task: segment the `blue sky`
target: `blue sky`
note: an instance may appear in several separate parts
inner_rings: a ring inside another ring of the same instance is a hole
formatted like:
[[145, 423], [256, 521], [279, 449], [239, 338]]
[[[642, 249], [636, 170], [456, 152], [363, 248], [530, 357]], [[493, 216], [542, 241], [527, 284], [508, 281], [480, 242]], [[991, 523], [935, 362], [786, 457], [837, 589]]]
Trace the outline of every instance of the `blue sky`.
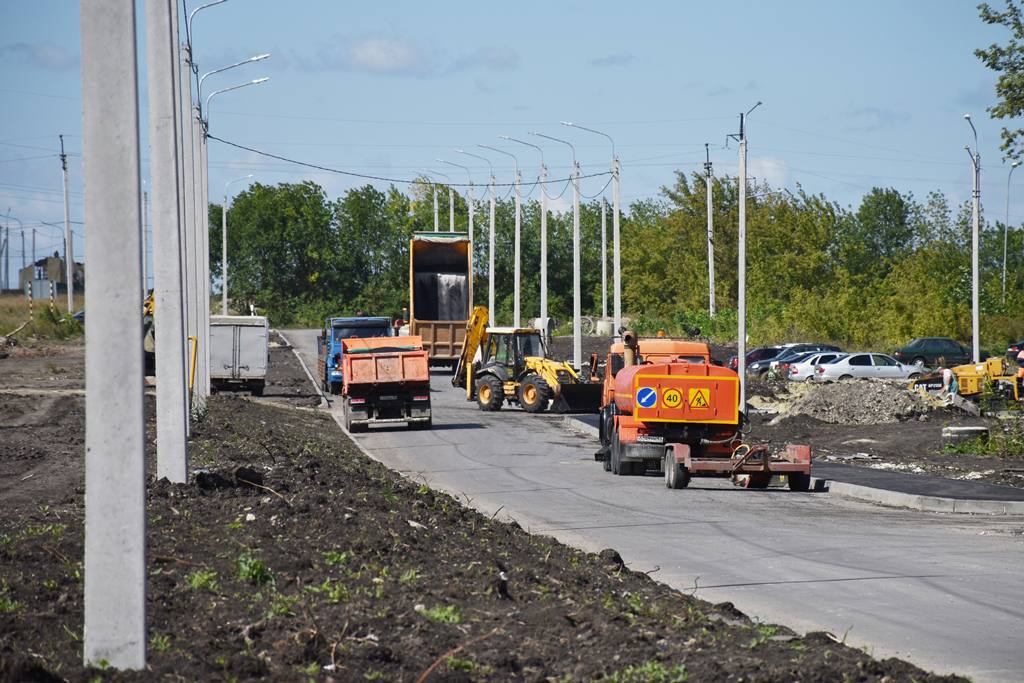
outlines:
[[[561, 120], [575, 120], [613, 135], [621, 158], [623, 202], [656, 196], [677, 169], [698, 170], [708, 141], [717, 173], [736, 173], [736, 147], [722, 148], [726, 135], [737, 131], [739, 112], [765, 102], [749, 119], [750, 174], [782, 187], [802, 186], [849, 206], [873, 186], [891, 186], [922, 198], [936, 188], [958, 203], [970, 197], [970, 163], [963, 146], [974, 141], [962, 113], [971, 112], [978, 128], [983, 164], [983, 201], [993, 218], [1004, 216], [1007, 172], [998, 149], [1001, 122], [990, 120], [984, 109], [994, 103], [994, 77], [973, 54], [974, 49], [1008, 38], [1003, 30], [980, 23], [974, 2], [946, 0], [830, 2], [574, 2], [466, 3], [232, 0], [197, 14], [194, 26], [195, 57], [202, 73], [264, 51], [272, 58], [208, 78], [206, 92], [266, 75], [270, 82], [217, 97], [211, 111], [211, 134], [274, 153], [346, 170], [397, 178], [440, 171], [463, 183], [466, 173], [434, 161], [439, 157], [471, 166], [475, 183], [486, 183], [486, 166], [452, 151], [487, 143], [516, 153], [527, 180], [537, 176], [537, 152], [499, 139], [501, 133], [542, 143], [552, 177], [565, 177], [569, 168], [568, 148], [527, 135], [535, 130], [574, 141], [585, 173], [607, 170], [611, 154], [605, 139], [558, 125]], [[71, 0], [0, 3], [0, 207], [28, 225], [62, 221], [57, 135], [61, 132], [72, 155], [81, 150], [78, 3]], [[268, 160], [214, 143], [210, 147], [210, 199], [220, 201], [226, 181], [251, 173], [264, 184], [313, 178], [334, 197], [360, 181]], [[81, 221], [83, 210], [80, 156], [71, 156], [72, 220]], [[1024, 221], [1024, 171], [1011, 186], [1011, 222]], [[38, 252], [59, 246], [56, 229], [40, 226]], [[500, 182], [511, 180], [511, 160], [491, 153]], [[144, 3], [139, 2], [140, 55], [144, 55]], [[585, 194], [597, 194], [605, 180], [584, 180]], [[142, 102], [146, 102], [144, 60], [139, 60]], [[81, 255], [82, 224], [78, 224], [75, 251]], [[15, 233], [13, 254], [20, 257], [20, 242]]]

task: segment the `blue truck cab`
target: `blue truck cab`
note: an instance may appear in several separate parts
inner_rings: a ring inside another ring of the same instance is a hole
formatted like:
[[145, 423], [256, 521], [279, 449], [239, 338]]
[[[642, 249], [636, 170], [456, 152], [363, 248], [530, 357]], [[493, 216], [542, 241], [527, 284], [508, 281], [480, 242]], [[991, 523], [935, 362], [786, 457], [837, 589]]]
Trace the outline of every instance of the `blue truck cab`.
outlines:
[[318, 352], [318, 374], [324, 391], [334, 394], [340, 394], [342, 383], [342, 340], [355, 337], [377, 337], [394, 336], [394, 329], [389, 318], [385, 317], [335, 317], [326, 319], [320, 334], [317, 338]]

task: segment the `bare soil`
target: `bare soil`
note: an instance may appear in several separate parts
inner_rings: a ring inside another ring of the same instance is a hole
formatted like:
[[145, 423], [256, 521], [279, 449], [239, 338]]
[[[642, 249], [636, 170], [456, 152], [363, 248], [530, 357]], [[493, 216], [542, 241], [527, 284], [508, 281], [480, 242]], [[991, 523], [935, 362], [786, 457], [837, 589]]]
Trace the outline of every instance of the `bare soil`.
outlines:
[[[81, 396], [65, 396], [27, 409], [15, 395], [0, 393], [1, 464], [0, 514], [0, 681], [175, 680], [575, 680], [656, 681], [689, 680], [805, 681], [960, 680], [934, 676], [896, 659], [878, 661], [822, 632], [799, 637], [784, 627], [752, 622], [727, 603], [712, 605], [672, 590], [624, 566], [614, 550], [586, 554], [467, 509], [449, 497], [409, 481], [361, 455], [327, 416], [312, 410], [253, 401], [228, 394], [211, 397], [207, 416], [194, 428], [191, 449], [196, 475], [190, 485], [148, 481], [149, 669], [142, 672], [117, 672], [81, 667], [83, 496], [81, 470], [84, 422]], [[278, 361], [298, 363], [282, 353]]]

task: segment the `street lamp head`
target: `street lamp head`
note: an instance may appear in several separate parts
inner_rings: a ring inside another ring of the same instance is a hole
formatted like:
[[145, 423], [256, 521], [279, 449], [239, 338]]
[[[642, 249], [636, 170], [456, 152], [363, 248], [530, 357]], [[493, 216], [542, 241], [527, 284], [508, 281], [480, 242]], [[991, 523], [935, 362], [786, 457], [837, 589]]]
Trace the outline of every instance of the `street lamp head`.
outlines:
[[270, 57], [272, 53], [266, 53], [258, 55], [252, 57], [247, 61], [254, 62], [263, 60]]
[[560, 121], [561, 125], [567, 126], [571, 127], [575, 125], [573, 122], [569, 121]]
[[1013, 161], [1011, 165], [1011, 169], [1019, 166], [1021, 162], [1017, 161]]
[[500, 135], [498, 136], [500, 139], [509, 140], [511, 139], [510, 136], [506, 135]]
[[971, 115], [968, 113], [966, 113], [962, 116], [966, 119], [969, 120], [971, 119]]
[[269, 80], [269, 77], [263, 77], [261, 78], [255, 79], [251, 81], [249, 82], [254, 85], [263, 83]]

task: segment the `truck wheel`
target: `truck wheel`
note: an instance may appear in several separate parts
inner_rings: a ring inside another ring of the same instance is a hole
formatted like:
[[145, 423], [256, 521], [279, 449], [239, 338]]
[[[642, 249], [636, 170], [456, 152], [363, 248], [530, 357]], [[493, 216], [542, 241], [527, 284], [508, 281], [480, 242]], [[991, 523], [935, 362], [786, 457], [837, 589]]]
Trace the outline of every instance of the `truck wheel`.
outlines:
[[610, 472], [612, 468], [610, 450], [609, 448], [609, 452], [606, 452], [603, 461], [603, 468], [605, 472]]
[[670, 489], [681, 489], [687, 487], [690, 477], [688, 470], [681, 464], [675, 460], [674, 453], [670, 450], [666, 449], [663, 465], [666, 487]]
[[329, 392], [334, 395], [337, 395], [341, 393], [341, 382], [331, 382]]
[[258, 397], [264, 396], [263, 395], [265, 387], [265, 381], [259, 380], [260, 381], [253, 382], [250, 386], [250, 391], [251, 395]]
[[522, 382], [519, 389], [519, 400], [520, 404], [525, 411], [532, 413], [540, 413], [546, 410], [550, 396], [550, 389], [546, 381], [534, 373], [530, 373]]
[[810, 474], [804, 473], [790, 473], [787, 477], [788, 484], [790, 491], [807, 492], [810, 488]]
[[497, 411], [501, 409], [504, 398], [504, 391], [502, 383], [500, 379], [492, 375], [488, 375], [480, 379], [477, 386], [477, 401], [481, 410], [488, 411]]
[[621, 457], [622, 444], [619, 438], [618, 430], [612, 434], [611, 455], [611, 471], [618, 476], [624, 476], [632, 473], [632, 468], [630, 463], [622, 462]]
[[746, 484], [746, 488], [751, 489], [767, 489], [771, 481], [772, 477], [770, 473], [760, 472], [755, 472], [749, 474]]

